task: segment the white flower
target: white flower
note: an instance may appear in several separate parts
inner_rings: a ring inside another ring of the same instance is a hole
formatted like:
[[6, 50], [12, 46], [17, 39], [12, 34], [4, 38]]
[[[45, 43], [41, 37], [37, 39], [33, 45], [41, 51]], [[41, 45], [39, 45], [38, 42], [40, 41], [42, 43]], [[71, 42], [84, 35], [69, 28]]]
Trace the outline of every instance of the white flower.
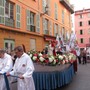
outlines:
[[58, 58], [61, 60], [63, 60], [63, 56], [59, 55]]
[[49, 61], [50, 63], [54, 61], [53, 60], [50, 56]]
[[42, 63], [45, 59], [42, 57], [39, 58]]
[[32, 54], [28, 55], [31, 57], [32, 57]]
[[37, 56], [33, 56], [33, 57], [34, 62], [37, 58]]
[[39, 54], [40, 58], [42, 55], [40, 52]]
[[56, 59], [54, 59], [53, 64], [56, 64]]
[[56, 59], [54, 57], [54, 56], [51, 56], [52, 60]]

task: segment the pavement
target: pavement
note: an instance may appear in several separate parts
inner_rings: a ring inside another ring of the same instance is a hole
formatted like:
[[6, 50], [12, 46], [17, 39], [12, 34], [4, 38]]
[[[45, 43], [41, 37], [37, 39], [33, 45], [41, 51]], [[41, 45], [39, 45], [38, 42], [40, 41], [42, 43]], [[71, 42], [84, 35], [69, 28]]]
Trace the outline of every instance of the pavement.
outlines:
[[82, 64], [78, 64], [78, 71], [74, 76], [72, 80], [73, 81], [69, 83], [69, 84], [62, 87], [56, 90], [90, 90], [90, 63], [85, 64], [84, 65]]
[[[78, 69], [77, 74], [76, 72], [72, 80], [69, 84], [64, 86], [60, 88], [54, 89], [57, 90], [90, 90], [90, 63], [85, 64], [84, 65], [82, 64], [78, 64]], [[16, 87], [16, 85], [13, 86], [12, 84], [12, 88], [14, 88], [10, 90], [17, 90]]]

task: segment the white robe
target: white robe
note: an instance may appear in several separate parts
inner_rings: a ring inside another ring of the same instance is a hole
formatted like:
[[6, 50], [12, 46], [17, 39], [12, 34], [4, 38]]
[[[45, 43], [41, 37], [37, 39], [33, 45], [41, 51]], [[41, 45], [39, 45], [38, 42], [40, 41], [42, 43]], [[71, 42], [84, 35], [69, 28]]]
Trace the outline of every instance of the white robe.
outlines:
[[19, 58], [17, 58], [13, 68], [13, 71], [10, 72], [11, 75], [17, 75], [15, 76], [23, 75], [24, 79], [22, 79], [18, 78], [18, 90], [35, 90], [34, 82], [33, 79], [32, 75], [34, 70], [34, 66], [30, 57], [25, 53]]
[[[4, 58], [0, 58], [0, 73], [2, 74], [8, 72], [12, 70], [13, 63], [10, 55], [9, 55], [5, 53], [4, 56]], [[0, 90], [7, 90], [6, 87], [5, 81], [3, 75], [0, 75]]]
[[53, 49], [54, 49], [51, 45], [51, 43], [48, 47], [48, 53], [49, 55], [53, 55]]

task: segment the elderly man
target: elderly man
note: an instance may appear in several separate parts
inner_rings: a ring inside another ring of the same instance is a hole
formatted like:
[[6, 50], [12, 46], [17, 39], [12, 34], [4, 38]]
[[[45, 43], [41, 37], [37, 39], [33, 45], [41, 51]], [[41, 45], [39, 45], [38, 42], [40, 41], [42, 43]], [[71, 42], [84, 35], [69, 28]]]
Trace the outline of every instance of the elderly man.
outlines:
[[16, 54], [17, 58], [14, 65], [13, 70], [9, 73], [6, 74], [9, 75], [14, 75], [19, 77], [18, 80], [18, 90], [35, 90], [34, 82], [33, 79], [32, 75], [34, 70], [34, 66], [30, 57], [25, 53], [24, 52], [23, 47], [21, 46], [17, 46], [14, 50]]
[[[10, 71], [11, 70], [12, 70], [13, 63], [12, 62], [11, 56], [6, 53], [5, 52], [3, 49], [0, 49], [0, 74], [3, 74]], [[0, 90], [6, 90], [6, 86], [5, 81], [3, 75], [0, 75]]]

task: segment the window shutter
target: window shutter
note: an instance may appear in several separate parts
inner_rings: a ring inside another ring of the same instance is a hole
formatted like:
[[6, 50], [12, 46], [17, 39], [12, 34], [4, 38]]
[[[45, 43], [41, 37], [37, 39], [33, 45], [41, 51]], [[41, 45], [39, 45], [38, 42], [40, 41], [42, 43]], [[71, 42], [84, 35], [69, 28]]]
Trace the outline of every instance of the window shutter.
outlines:
[[60, 25], [58, 25], [58, 33], [59, 37], [61, 32], [60, 31]]
[[55, 19], [58, 19], [58, 6], [55, 2]]
[[49, 21], [50, 26], [49, 29], [49, 35], [52, 35], [52, 23], [53, 22]]
[[56, 24], [54, 24], [54, 36], [56, 36]]
[[0, 24], [4, 24], [5, 22], [5, 0], [0, 0]]
[[46, 0], [42, 0], [42, 11], [45, 12]]
[[58, 5], [56, 3], [56, 19], [58, 19]]
[[51, 13], [51, 0], [48, 0], [48, 4], [47, 2], [48, 6], [48, 14], [50, 17]]
[[26, 25], [27, 23], [27, 30], [30, 30], [30, 11], [28, 10], [26, 10], [27, 21]]
[[20, 22], [21, 16], [20, 17], [21, 9], [19, 5], [16, 5], [16, 27], [19, 28], [20, 28], [21, 24]]
[[37, 14], [36, 17], [36, 32], [40, 33], [40, 14]]
[[45, 35], [45, 18], [43, 18], [43, 32]]

